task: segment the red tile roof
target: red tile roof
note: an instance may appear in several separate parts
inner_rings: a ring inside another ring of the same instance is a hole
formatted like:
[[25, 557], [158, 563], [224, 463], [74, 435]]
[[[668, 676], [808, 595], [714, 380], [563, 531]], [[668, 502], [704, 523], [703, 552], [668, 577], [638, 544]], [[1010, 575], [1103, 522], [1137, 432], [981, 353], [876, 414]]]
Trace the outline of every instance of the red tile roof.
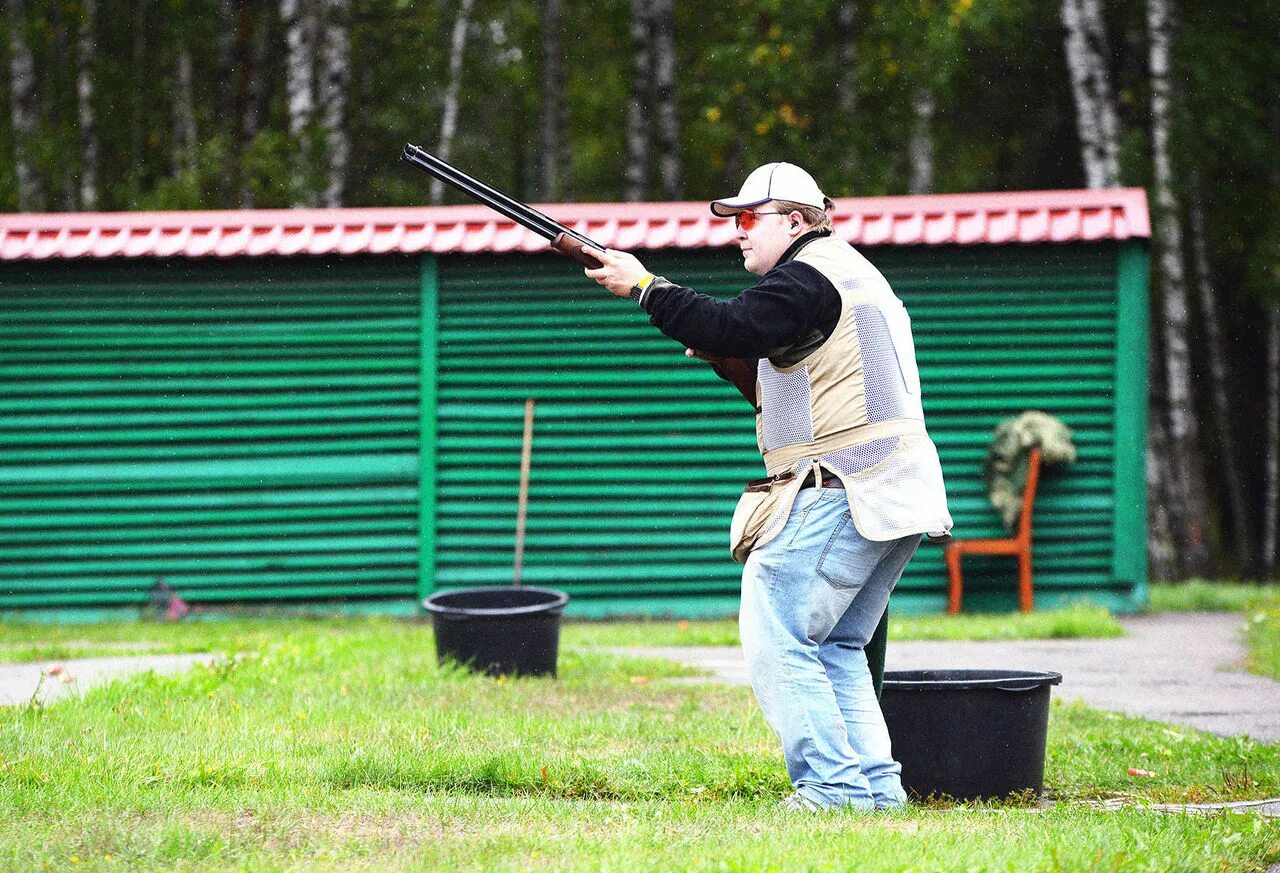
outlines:
[[[0, 261], [135, 257], [208, 257], [404, 253], [543, 252], [547, 242], [483, 206], [177, 212], [0, 214]], [[1111, 189], [837, 199], [834, 220], [838, 234], [857, 246], [895, 245], [990, 244], [1120, 240], [1151, 235], [1144, 189]], [[735, 240], [732, 222], [712, 216], [705, 202], [560, 204], [538, 207], [554, 218], [606, 246], [626, 250], [728, 246]]]

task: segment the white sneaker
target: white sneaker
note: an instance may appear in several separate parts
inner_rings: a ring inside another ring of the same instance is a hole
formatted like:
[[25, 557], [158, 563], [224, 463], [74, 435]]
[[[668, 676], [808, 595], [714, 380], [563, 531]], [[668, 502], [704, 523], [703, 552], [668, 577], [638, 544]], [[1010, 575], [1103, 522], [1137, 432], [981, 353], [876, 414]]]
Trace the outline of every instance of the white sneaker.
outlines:
[[788, 812], [796, 812], [805, 813], [820, 812], [824, 809], [819, 804], [804, 795], [797, 790], [782, 801], [781, 805], [784, 810]]

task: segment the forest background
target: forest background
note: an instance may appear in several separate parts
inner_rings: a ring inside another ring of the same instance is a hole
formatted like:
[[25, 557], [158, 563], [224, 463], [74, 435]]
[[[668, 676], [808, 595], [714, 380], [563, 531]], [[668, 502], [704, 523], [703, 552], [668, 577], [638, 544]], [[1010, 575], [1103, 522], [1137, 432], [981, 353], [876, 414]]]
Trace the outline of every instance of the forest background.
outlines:
[[783, 158], [809, 167], [830, 196], [1142, 186], [1148, 190], [1154, 219], [1148, 463], [1151, 571], [1154, 578], [1221, 577], [1276, 579], [1280, 463], [1280, 6], [1271, 0], [1179, 6], [1170, 0], [730, 0], [704, 3], [667, 0], [271, 0], [3, 0], [0, 85], [9, 110], [0, 121], [0, 211], [130, 210], [403, 205], [454, 201], [396, 163], [401, 144], [412, 140], [521, 198], [533, 201], [704, 200], [731, 192], [757, 164]]

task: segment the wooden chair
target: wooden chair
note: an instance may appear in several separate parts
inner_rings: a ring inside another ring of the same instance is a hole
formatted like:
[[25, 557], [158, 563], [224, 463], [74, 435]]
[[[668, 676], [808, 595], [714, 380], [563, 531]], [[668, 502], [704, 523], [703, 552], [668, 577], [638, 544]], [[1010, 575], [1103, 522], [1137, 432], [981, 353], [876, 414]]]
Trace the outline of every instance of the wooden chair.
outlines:
[[1013, 537], [1001, 539], [954, 540], [945, 546], [945, 556], [949, 577], [948, 612], [955, 615], [960, 611], [962, 592], [961, 559], [964, 554], [1001, 555], [1016, 556], [1018, 560], [1019, 582], [1019, 603], [1022, 612], [1031, 612], [1033, 608], [1032, 553], [1032, 513], [1041, 468], [1042, 454], [1039, 447], [1033, 447], [1028, 456], [1027, 477], [1017, 531]]

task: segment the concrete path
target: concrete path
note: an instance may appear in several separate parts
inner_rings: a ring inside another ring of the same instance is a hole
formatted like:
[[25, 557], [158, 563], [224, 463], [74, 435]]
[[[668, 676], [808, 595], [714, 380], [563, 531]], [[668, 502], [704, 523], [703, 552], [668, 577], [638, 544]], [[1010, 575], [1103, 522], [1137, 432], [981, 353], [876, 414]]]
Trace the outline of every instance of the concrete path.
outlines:
[[[1280, 682], [1242, 672], [1245, 651], [1241, 639], [1242, 616], [1230, 613], [1166, 613], [1118, 618], [1129, 633], [1126, 637], [1110, 639], [997, 642], [890, 642], [886, 670], [931, 669], [1021, 669], [1061, 672], [1063, 683], [1053, 689], [1053, 696], [1067, 699], [1078, 698], [1092, 706], [1175, 724], [1187, 725], [1224, 736], [1247, 734], [1257, 740], [1280, 743]], [[671, 659], [714, 672], [720, 680], [733, 684], [747, 684], [740, 649], [734, 648], [657, 648], [628, 651]]]
[[17, 705], [33, 701], [48, 703], [65, 697], [80, 695], [89, 687], [149, 670], [162, 674], [182, 673], [197, 664], [208, 664], [218, 657], [210, 654], [165, 654], [160, 655], [126, 656], [75, 659], [14, 664], [0, 664], [0, 705]]

